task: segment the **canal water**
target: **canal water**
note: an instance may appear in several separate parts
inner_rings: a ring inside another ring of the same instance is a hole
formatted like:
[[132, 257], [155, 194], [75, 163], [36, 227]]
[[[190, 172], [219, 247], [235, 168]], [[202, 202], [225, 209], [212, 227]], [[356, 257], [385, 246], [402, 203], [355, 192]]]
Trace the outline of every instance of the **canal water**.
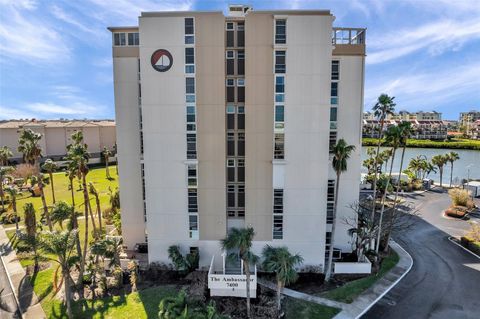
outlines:
[[[480, 179], [480, 151], [476, 150], [462, 150], [423, 148], [406, 148], [403, 169], [407, 168], [410, 159], [414, 158], [419, 155], [425, 155], [430, 161], [433, 156], [441, 154], [446, 154], [453, 151], [459, 154], [460, 159], [454, 162], [453, 169], [453, 184], [459, 184], [462, 179], [466, 179], [468, 175], [474, 179]], [[449, 162], [444, 166], [443, 181], [443, 185], [448, 185], [450, 180], [450, 173], [451, 171], [450, 164]], [[393, 168], [393, 172], [398, 172], [401, 156], [401, 148], [396, 153]], [[428, 177], [438, 183], [440, 179], [437, 167], [437, 173], [430, 173]], [[362, 149], [362, 161], [368, 158], [366, 151], [368, 147], [363, 146]], [[362, 173], [366, 173], [366, 168], [362, 166]], [[388, 169], [390, 166], [390, 161], [388, 164]], [[387, 149], [382, 147], [381, 150]]]

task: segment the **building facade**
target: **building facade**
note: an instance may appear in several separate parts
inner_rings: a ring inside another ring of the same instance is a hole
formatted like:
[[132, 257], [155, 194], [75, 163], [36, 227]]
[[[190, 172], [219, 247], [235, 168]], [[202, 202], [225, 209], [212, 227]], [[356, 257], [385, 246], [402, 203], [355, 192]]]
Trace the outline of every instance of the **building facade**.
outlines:
[[231, 6], [228, 17], [221, 12], [145, 12], [140, 15], [138, 27], [112, 27], [114, 79], [118, 149], [119, 174], [124, 242], [130, 250], [138, 243], [148, 241], [148, 261], [169, 262], [167, 249], [171, 245], [179, 245], [185, 251], [198, 250], [200, 254], [200, 267], [209, 267], [213, 255], [218, 263], [222, 261], [220, 243], [230, 228], [253, 227], [256, 233], [253, 248], [258, 255], [265, 244], [288, 246], [291, 251], [303, 255], [304, 264], [323, 268], [330, 239], [335, 182], [329, 149], [340, 137], [357, 147], [341, 177], [337, 229], [335, 244], [336, 252], [350, 252], [352, 246], [343, 219], [354, 216], [348, 205], [358, 200], [360, 177], [361, 128], [363, 97], [365, 49], [365, 29], [333, 28], [334, 16], [328, 11], [255, 11], [245, 6]]
[[474, 139], [478, 138], [478, 128], [476, 123], [480, 118], [480, 111], [472, 110], [468, 112], [464, 112], [460, 113], [459, 123], [460, 127], [467, 137], [471, 138], [475, 138]]
[[18, 150], [18, 142], [20, 129], [30, 129], [43, 135], [40, 144], [42, 151], [43, 159], [50, 158], [57, 161], [62, 160], [66, 155], [66, 149], [67, 145], [71, 144], [71, 135], [77, 131], [82, 131], [85, 142], [88, 146], [88, 150], [91, 156], [91, 163], [100, 162], [102, 155], [103, 148], [106, 147], [112, 152], [115, 148], [116, 140], [115, 121], [105, 120], [36, 120], [13, 120], [0, 122], [0, 146], [8, 146], [14, 155], [10, 160], [13, 164], [22, 162], [22, 155]]

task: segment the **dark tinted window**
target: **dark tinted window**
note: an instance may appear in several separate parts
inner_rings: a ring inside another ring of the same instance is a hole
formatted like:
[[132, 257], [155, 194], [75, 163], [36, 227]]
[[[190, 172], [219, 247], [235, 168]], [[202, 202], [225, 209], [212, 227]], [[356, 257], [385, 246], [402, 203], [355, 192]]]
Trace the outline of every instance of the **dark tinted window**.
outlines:
[[226, 34], [227, 32], [226, 41], [226, 46], [229, 47], [234, 47], [234, 31], [227, 31]]
[[189, 94], [194, 94], [195, 92], [195, 79], [193, 78], [186, 78], [186, 93]]
[[194, 48], [185, 48], [185, 64], [194, 64]]
[[235, 102], [235, 87], [227, 87], [227, 101], [230, 102]]
[[238, 96], [238, 102], [245, 102], [245, 87], [239, 87], [237, 88], [238, 92], [237, 90]]
[[226, 61], [227, 75], [234, 75], [235, 73], [235, 60], [233, 59], [227, 59]]
[[330, 108], [330, 121], [337, 121], [337, 108]]
[[286, 20], [275, 20], [275, 43], [280, 44], [285, 44], [286, 42]]
[[192, 18], [185, 18], [185, 34], [194, 34], [194, 19]]
[[275, 51], [275, 73], [285, 73], [286, 71], [286, 51]]

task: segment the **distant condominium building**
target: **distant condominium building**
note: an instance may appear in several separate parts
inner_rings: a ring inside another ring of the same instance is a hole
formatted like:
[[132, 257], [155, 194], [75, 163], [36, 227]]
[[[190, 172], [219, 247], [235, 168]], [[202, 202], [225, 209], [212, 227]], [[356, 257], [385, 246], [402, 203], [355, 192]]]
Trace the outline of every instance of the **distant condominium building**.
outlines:
[[476, 127], [475, 122], [479, 120], [480, 120], [480, 111], [472, 110], [468, 112], [464, 112], [460, 113], [459, 123], [462, 130], [467, 136], [471, 137], [476, 134]]
[[[405, 111], [401, 111], [398, 113], [390, 114], [386, 116], [384, 127], [384, 131], [393, 125], [397, 125], [401, 122], [406, 121], [412, 123], [413, 131], [411, 138], [416, 139], [421, 139], [442, 140], [447, 138], [447, 126], [441, 118], [441, 113], [435, 111], [427, 112], [421, 111], [413, 113]], [[363, 124], [362, 133], [363, 137], [378, 138], [380, 134], [379, 130], [380, 126], [380, 122], [372, 112], [365, 112], [363, 115]]]
[[62, 160], [66, 155], [66, 149], [67, 145], [71, 144], [71, 136], [75, 131], [83, 131], [84, 140], [87, 145], [91, 158], [91, 163], [99, 163], [102, 157], [101, 153], [106, 146], [112, 152], [115, 148], [116, 141], [115, 122], [112, 120], [20, 120], [0, 121], [0, 146], [6, 146], [10, 148], [14, 155], [10, 160], [11, 163], [22, 163], [22, 155], [18, 150], [19, 132], [24, 129], [30, 129], [43, 135], [40, 144], [42, 151], [43, 160], [49, 158], [58, 161]]
[[365, 44], [365, 29], [333, 28], [334, 16], [327, 10], [256, 11], [246, 6], [231, 6], [228, 17], [221, 12], [142, 12], [137, 27], [109, 27], [112, 34], [115, 100], [118, 141], [119, 178], [124, 242], [130, 250], [138, 243], [148, 242], [148, 261], [169, 263], [167, 250], [170, 245], [179, 245], [184, 252], [195, 251], [200, 252], [200, 267], [208, 267], [215, 255], [215, 265], [222, 262], [220, 243], [231, 228], [253, 227], [256, 233], [253, 246], [254, 253], [260, 254], [265, 244], [288, 246], [292, 252], [300, 253], [307, 264], [322, 269], [331, 239], [335, 177], [330, 149], [341, 138], [357, 147], [348, 163], [348, 170], [341, 176], [335, 255], [352, 250], [351, 239], [347, 232], [348, 227], [342, 220], [353, 215], [348, 205], [358, 200], [360, 178], [361, 126], [364, 80]]

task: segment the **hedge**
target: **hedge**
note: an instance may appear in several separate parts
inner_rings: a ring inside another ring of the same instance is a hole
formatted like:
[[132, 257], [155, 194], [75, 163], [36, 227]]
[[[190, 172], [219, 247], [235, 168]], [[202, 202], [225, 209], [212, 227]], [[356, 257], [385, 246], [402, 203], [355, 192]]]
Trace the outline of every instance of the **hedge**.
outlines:
[[[407, 142], [407, 147], [416, 148], [430, 148], [453, 149], [461, 149], [480, 150], [480, 140], [458, 139], [453, 139], [449, 141], [442, 141], [422, 140], [408, 139]], [[375, 138], [362, 138], [362, 146], [377, 146], [379, 140]], [[382, 144], [384, 146], [390, 146], [385, 143], [383, 139]]]
[[477, 242], [470, 238], [465, 236], [462, 236], [461, 239], [461, 245], [468, 249], [474, 253], [478, 255], [480, 255], [480, 242]]

